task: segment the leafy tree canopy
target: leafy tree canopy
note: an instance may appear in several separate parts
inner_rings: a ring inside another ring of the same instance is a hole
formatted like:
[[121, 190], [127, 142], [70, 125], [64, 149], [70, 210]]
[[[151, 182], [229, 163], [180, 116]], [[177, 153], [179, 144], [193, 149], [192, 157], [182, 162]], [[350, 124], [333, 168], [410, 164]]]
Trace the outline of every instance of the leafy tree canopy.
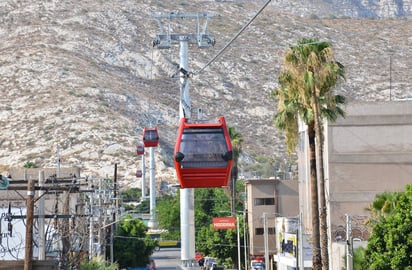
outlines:
[[133, 219], [131, 215], [126, 215], [119, 224], [113, 244], [114, 250], [114, 260], [118, 263], [120, 268], [144, 266], [149, 263], [149, 257], [153, 252], [155, 248], [156, 242], [146, 235], [147, 228], [141, 219]]
[[[379, 215], [377, 222], [373, 222], [373, 228], [371, 236], [368, 241], [368, 244], [365, 255], [366, 259], [362, 269], [375, 270], [401, 269], [408, 270], [412, 270], [412, 225], [412, 184], [408, 184], [404, 192], [400, 192], [393, 196], [392, 210], [384, 215]], [[389, 203], [382, 203], [382, 208]], [[382, 198], [378, 196], [376, 200], [381, 200]], [[391, 196], [385, 196], [386, 199]]]
[[156, 210], [158, 214], [157, 218], [160, 228], [167, 229], [168, 231], [168, 235], [162, 234], [162, 238], [176, 240], [180, 238], [180, 201], [179, 196], [166, 195], [157, 199], [156, 206]]
[[142, 194], [141, 189], [137, 188], [131, 188], [121, 192], [121, 196], [123, 200], [123, 202], [136, 202], [140, 201], [140, 200]]
[[[220, 259], [220, 263], [232, 267], [237, 257], [237, 235], [236, 230], [213, 230], [212, 218], [230, 216], [230, 196], [225, 188], [202, 188], [200, 189], [195, 189], [195, 206], [196, 250], [204, 252], [208, 256], [213, 256]], [[171, 234], [174, 233], [180, 237], [180, 195], [178, 192], [178, 196], [164, 196], [158, 199], [156, 209], [159, 224], [162, 229], [167, 229]], [[239, 195], [236, 200], [236, 208], [239, 212], [243, 210], [243, 198]], [[244, 190], [243, 182], [238, 181], [236, 187], [237, 191], [236, 194], [241, 194]], [[240, 228], [243, 228], [243, 219], [240, 217]], [[241, 240], [243, 243], [243, 232], [241, 229]], [[244, 251], [241, 252], [243, 257]]]

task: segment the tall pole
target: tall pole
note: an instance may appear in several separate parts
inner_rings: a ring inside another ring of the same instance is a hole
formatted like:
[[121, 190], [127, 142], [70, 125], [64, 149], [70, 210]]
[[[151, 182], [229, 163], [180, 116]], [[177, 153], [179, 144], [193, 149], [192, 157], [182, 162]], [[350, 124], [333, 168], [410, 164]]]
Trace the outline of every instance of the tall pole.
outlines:
[[[44, 190], [39, 190], [38, 195], [39, 193], [38, 206], [38, 217], [39, 215], [38, 222], [38, 232], [39, 236], [38, 259], [41, 260], [45, 260], [45, 207], [45, 200], [44, 196], [45, 192]], [[39, 188], [44, 187], [45, 177], [44, 175], [44, 171], [39, 171]]]
[[[70, 230], [69, 222], [67, 221], [63, 221], [61, 222], [62, 242], [63, 247], [62, 252], [62, 259], [64, 267], [69, 268], [70, 244], [70, 234], [69, 230]], [[64, 201], [63, 204], [63, 213], [68, 215], [70, 211], [69, 207], [70, 199], [70, 192], [68, 191], [64, 191], [63, 194]]]
[[102, 229], [100, 226], [100, 224], [104, 224], [102, 220], [102, 180], [101, 178], [97, 181], [99, 181], [98, 192], [98, 229], [97, 233], [98, 245], [97, 255], [99, 255], [99, 257], [102, 253], [102, 249], [103, 237]]
[[[240, 216], [236, 215], [237, 231], [237, 243], [238, 259], [238, 269], [241, 270], [241, 260], [240, 243], [240, 236], [239, 221], [239, 217]], [[245, 270], [247, 270], [246, 268]]]
[[145, 200], [147, 198], [146, 195], [146, 178], [145, 158], [145, 154], [144, 152], [141, 159], [141, 163], [142, 179], [141, 177], [142, 185], [142, 200]]
[[[117, 189], [117, 163], [115, 163], [114, 172], [114, 187], [113, 197], [115, 201], [115, 208], [112, 214], [113, 214], [112, 219], [114, 223], [115, 221], [116, 223], [116, 214], [118, 210], [118, 206]], [[110, 262], [113, 263], [114, 261], [114, 255], [113, 244], [115, 227], [113, 222], [111, 226], [110, 235]]]
[[269, 262], [269, 256], [268, 239], [268, 230], [267, 221], [267, 217], [266, 213], [263, 213], [264, 232], [264, 241], [265, 259], [265, 269], [267, 270], [271, 270], [271, 269]]
[[150, 226], [153, 230], [157, 228], [157, 221], [155, 209], [156, 207], [156, 200], [155, 179], [155, 166], [154, 151], [154, 147], [149, 147], [150, 151], [150, 215], [151, 213], [150, 222]]
[[27, 209], [26, 224], [26, 232], [25, 251], [24, 270], [32, 270], [32, 265], [33, 243], [33, 230], [34, 208], [34, 182], [32, 179], [28, 179], [27, 199], [26, 200]]
[[94, 192], [92, 192], [90, 196], [90, 211], [89, 230], [89, 260], [91, 260], [94, 256]]
[[244, 218], [244, 227], [243, 225], [244, 233], [244, 269], [247, 270], [248, 270], [248, 264], [247, 243], [247, 232], [246, 225], [247, 227], [246, 211], [243, 212]]
[[[181, 236], [182, 240], [181, 245], [181, 254], [182, 266], [186, 267], [190, 267], [193, 262], [195, 255], [195, 243], [194, 220], [194, 190], [189, 188], [181, 189], [180, 196], [181, 227]], [[190, 108], [189, 85], [189, 81], [187, 77], [181, 77], [181, 85], [180, 92], [181, 98], [179, 106], [180, 118], [191, 116]], [[188, 70], [188, 44], [187, 40], [182, 40], [180, 43], [180, 67], [185, 70]]]
[[303, 236], [303, 214], [304, 213], [300, 212], [299, 216], [298, 239], [298, 254], [299, 270], [304, 270], [304, 258], [303, 249], [304, 251], [303, 245], [304, 241]]
[[352, 264], [351, 243], [350, 235], [351, 233], [351, 224], [350, 215], [348, 214], [346, 214], [346, 269], [348, 270], [352, 270]]

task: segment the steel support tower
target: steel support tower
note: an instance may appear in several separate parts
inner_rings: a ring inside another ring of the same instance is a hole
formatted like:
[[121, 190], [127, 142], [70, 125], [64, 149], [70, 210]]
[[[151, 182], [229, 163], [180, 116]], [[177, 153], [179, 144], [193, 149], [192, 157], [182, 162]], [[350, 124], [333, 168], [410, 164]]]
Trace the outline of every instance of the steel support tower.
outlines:
[[[157, 21], [160, 28], [160, 32], [153, 41], [153, 46], [159, 49], [168, 49], [173, 45], [180, 45], [180, 62], [178, 70], [181, 84], [180, 93], [179, 114], [181, 119], [184, 117], [191, 118], [191, 109], [189, 91], [189, 84], [190, 74], [188, 66], [188, 50], [189, 44], [193, 44], [199, 47], [209, 47], [215, 44], [214, 38], [206, 33], [206, 30], [209, 19], [214, 15], [204, 13], [198, 14], [176, 13], [171, 13], [167, 14], [152, 14], [153, 18]], [[194, 206], [194, 189], [181, 189], [180, 195], [181, 229], [181, 257], [182, 267], [188, 267], [195, 266], [195, 241]], [[187, 19], [196, 20], [196, 33], [171, 33], [171, 25], [172, 21], [178, 19]]]

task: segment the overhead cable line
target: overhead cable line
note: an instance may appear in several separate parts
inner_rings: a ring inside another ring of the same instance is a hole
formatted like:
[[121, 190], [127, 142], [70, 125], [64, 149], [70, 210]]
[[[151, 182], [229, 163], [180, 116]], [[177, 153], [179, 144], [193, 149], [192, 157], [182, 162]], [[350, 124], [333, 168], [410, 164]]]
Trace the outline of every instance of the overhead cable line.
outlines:
[[271, 1], [272, 0], [268, 0], [254, 16], [249, 20], [247, 24], [242, 27], [239, 31], [213, 58], [204, 66], [199, 70], [194, 72], [193, 71], [193, 75], [196, 75], [203, 71], [207, 67], [213, 62], [230, 46], [239, 36], [255, 19], [266, 7]]

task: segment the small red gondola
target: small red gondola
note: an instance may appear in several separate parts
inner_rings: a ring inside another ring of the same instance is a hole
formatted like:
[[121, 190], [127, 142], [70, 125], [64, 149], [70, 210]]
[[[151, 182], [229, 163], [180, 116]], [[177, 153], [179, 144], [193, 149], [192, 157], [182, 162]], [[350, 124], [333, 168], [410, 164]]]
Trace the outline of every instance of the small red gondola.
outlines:
[[157, 147], [158, 145], [159, 138], [157, 128], [153, 127], [155, 128], [144, 128], [143, 135], [143, 143], [144, 147]]
[[229, 181], [233, 160], [232, 146], [229, 134], [224, 117], [220, 116], [214, 121], [205, 121], [199, 120], [195, 121], [191, 121], [187, 118], [181, 119], [176, 142], [174, 152], [174, 161], [178, 179], [180, 183], [180, 188], [210, 188], [227, 186]]
[[142, 176], [142, 171], [140, 170], [136, 170], [136, 176], [137, 178], [141, 178]]
[[144, 146], [142, 144], [138, 143], [136, 146], [136, 151], [137, 155], [143, 155], [144, 153]]

